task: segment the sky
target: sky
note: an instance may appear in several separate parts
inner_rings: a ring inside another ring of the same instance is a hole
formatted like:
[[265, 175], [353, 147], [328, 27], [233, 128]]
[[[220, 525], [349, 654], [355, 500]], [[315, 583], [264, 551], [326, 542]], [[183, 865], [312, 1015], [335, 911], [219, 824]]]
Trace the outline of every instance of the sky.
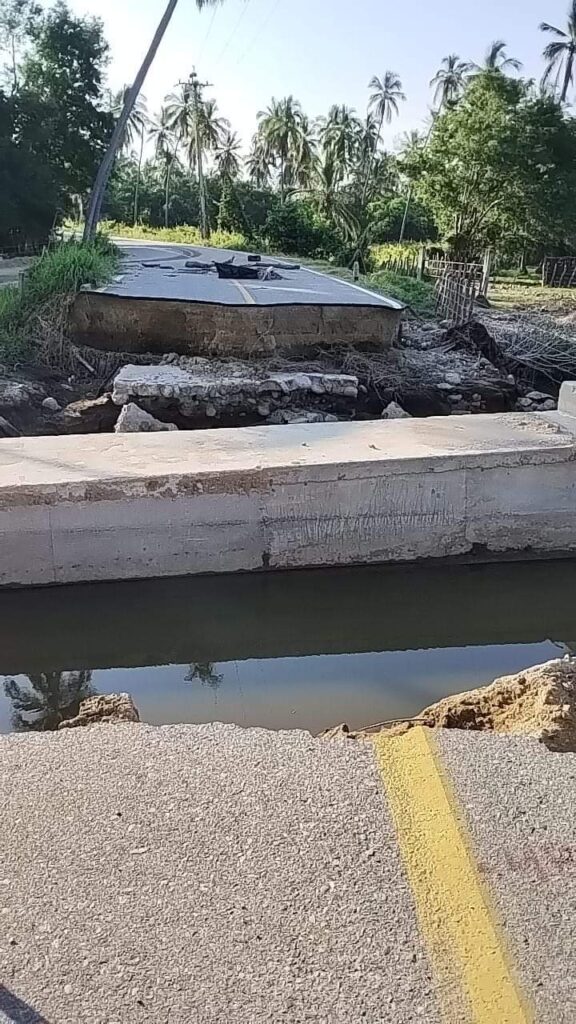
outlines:
[[[221, 114], [229, 119], [247, 147], [256, 125], [256, 115], [272, 98], [294, 94], [310, 117], [326, 112], [332, 103], [345, 103], [365, 113], [370, 77], [390, 69], [400, 73], [407, 99], [400, 116], [383, 137], [390, 148], [403, 132], [423, 125], [433, 98], [429, 84], [444, 55], [453, 52], [479, 63], [492, 39], [506, 40], [509, 54], [523, 60], [526, 76], [540, 78], [543, 70], [541, 54], [545, 39], [537, 27], [542, 20], [564, 28], [569, 0], [393, 0], [227, 0], [220, 8], [198, 12], [193, 0], [181, 0], [143, 91], [152, 112], [158, 111], [166, 94], [195, 67], [202, 81], [213, 83], [204, 95], [216, 97]], [[74, 12], [102, 17], [112, 56], [109, 73], [111, 87], [118, 88], [132, 80], [165, 7], [165, 0], [68, 0]]]

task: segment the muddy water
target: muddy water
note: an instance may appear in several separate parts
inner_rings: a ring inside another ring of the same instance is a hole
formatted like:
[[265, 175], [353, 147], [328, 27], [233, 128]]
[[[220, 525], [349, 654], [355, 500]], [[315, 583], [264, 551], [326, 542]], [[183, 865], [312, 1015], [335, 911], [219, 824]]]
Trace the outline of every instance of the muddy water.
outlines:
[[222, 721], [274, 729], [305, 728], [315, 732], [344, 720], [354, 727], [414, 714], [439, 697], [491, 681], [495, 677], [560, 655], [576, 638], [576, 625], [573, 599], [576, 571], [574, 560], [457, 567], [344, 569], [283, 574], [165, 580], [0, 593], [0, 730], [53, 728], [62, 717], [75, 713], [79, 699], [90, 692], [130, 691], [146, 723]]

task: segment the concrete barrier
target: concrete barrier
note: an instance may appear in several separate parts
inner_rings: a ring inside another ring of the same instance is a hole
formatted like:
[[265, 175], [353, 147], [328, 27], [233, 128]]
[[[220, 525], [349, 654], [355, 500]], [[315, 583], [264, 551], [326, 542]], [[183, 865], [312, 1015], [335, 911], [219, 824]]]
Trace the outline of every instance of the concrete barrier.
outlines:
[[543, 554], [576, 551], [576, 417], [560, 414], [518, 414], [253, 428], [140, 435], [98, 435], [0, 440], [0, 585], [25, 585], [397, 561], [511, 552]]

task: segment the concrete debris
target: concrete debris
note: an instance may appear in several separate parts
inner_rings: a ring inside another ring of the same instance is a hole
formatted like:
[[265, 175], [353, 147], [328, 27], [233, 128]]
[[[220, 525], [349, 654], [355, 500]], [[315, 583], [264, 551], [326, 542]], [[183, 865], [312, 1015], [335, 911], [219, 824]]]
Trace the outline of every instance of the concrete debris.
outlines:
[[530, 736], [537, 739], [549, 749], [558, 752], [576, 751], [576, 660], [566, 657], [527, 669], [514, 675], [499, 678], [490, 685], [445, 698], [424, 709], [416, 718], [379, 724], [359, 731], [353, 731], [344, 723], [322, 732], [321, 739], [367, 739], [384, 730], [392, 735], [401, 733], [415, 725], [425, 725], [431, 728], [455, 729], [492, 732], [501, 734]]
[[42, 393], [32, 385], [24, 384], [8, 380], [0, 381], [0, 408], [17, 408], [29, 404], [32, 399]]
[[396, 419], [411, 418], [410, 414], [405, 410], [395, 401], [391, 401], [382, 412], [382, 419]]
[[318, 423], [329, 422], [338, 422], [338, 417], [332, 414], [317, 411], [295, 408], [277, 410], [269, 415], [269, 423], [274, 424]]
[[78, 715], [71, 719], [65, 720], [58, 725], [59, 730], [86, 726], [95, 724], [129, 722], [138, 723], [140, 719], [138, 711], [131, 696], [127, 693], [98, 695], [88, 698], [81, 702]]
[[60, 411], [61, 407], [57, 400], [52, 397], [46, 397], [42, 402], [42, 408], [46, 411], [50, 413], [55, 413]]
[[162, 409], [175, 409], [183, 418], [237, 416], [241, 413], [251, 413], [273, 422], [294, 421], [273, 415], [287, 406], [294, 410], [320, 414], [313, 421], [299, 419], [301, 423], [323, 421], [335, 403], [347, 411], [358, 400], [359, 382], [358, 377], [348, 374], [293, 371], [287, 372], [259, 370], [248, 363], [191, 360], [184, 357], [175, 361], [173, 357], [169, 361], [158, 365], [126, 365], [115, 377], [112, 399], [119, 406], [135, 400], [152, 412]]
[[118, 418], [119, 409], [112, 400], [111, 394], [107, 393], [95, 399], [85, 398], [70, 404], [64, 409], [64, 419], [67, 431], [71, 433], [93, 433], [108, 432], [112, 430]]
[[114, 428], [116, 433], [140, 432], [173, 431], [179, 429], [174, 423], [165, 423], [160, 421], [142, 409], [134, 403], [129, 402], [122, 409]]

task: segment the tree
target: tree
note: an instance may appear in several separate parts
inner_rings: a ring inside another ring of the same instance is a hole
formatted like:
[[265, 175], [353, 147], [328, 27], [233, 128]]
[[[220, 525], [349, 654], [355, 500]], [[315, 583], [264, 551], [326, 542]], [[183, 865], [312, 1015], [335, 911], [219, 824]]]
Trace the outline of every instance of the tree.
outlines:
[[473, 67], [471, 63], [461, 60], [457, 54], [451, 54], [443, 58], [441, 66], [429, 84], [434, 90], [434, 103], [439, 110], [443, 109], [457, 102], [463, 93], [467, 84], [469, 75]]
[[332, 170], [341, 183], [349, 177], [358, 158], [362, 137], [363, 126], [354, 109], [344, 105], [333, 105], [330, 109], [327, 116], [319, 119], [319, 138], [326, 159], [332, 162]]
[[165, 227], [169, 227], [170, 196], [170, 188], [173, 170], [178, 157], [179, 138], [170, 126], [170, 121], [167, 108], [163, 107], [157, 122], [152, 122], [149, 128], [149, 136], [154, 141], [155, 151], [155, 158], [158, 163], [164, 164], [164, 221]]
[[542, 81], [543, 86], [547, 86], [552, 80], [556, 91], [562, 81], [560, 96], [561, 102], [566, 102], [569, 90], [574, 81], [576, 53], [576, 0], [571, 0], [566, 31], [560, 29], [545, 22], [541, 23], [540, 30], [555, 37], [554, 41], [549, 43], [542, 52], [547, 65]]
[[378, 130], [375, 150], [368, 168], [363, 191], [363, 202], [365, 200], [370, 181], [375, 153], [380, 140], [384, 123], [391, 124], [393, 116], [399, 115], [399, 103], [405, 101], [406, 97], [402, 89], [402, 83], [400, 78], [395, 72], [387, 70], [381, 79], [374, 75], [369, 83], [369, 87], [372, 91], [369, 101], [369, 110], [377, 117]]
[[[139, 197], [144, 148], [149, 121], [145, 96], [139, 96], [134, 106], [130, 117], [126, 125], [122, 147], [130, 150], [138, 142], [138, 162], [134, 196], [133, 217], [133, 223], [135, 227], [138, 221]], [[114, 99], [113, 113], [118, 116], [124, 105], [130, 86], [125, 86]]]
[[491, 43], [486, 53], [484, 65], [484, 70], [491, 71], [499, 71], [503, 73], [509, 70], [514, 70], [519, 71], [522, 67], [522, 63], [519, 59], [506, 56], [506, 43], [501, 40], [496, 40]]
[[262, 188], [266, 187], [270, 184], [271, 170], [271, 159], [267, 145], [262, 136], [262, 134], [257, 132], [253, 137], [250, 151], [246, 161], [246, 167], [250, 178], [258, 188]]
[[528, 241], [533, 247], [568, 237], [576, 224], [576, 126], [553, 97], [537, 95], [529, 83], [486, 71], [475, 76], [459, 105], [436, 117], [427, 146], [415, 160], [410, 171], [419, 196], [433, 212], [440, 227], [455, 253], [478, 254], [486, 245], [515, 247], [517, 253]]
[[19, 89], [22, 108], [42, 106], [41, 120], [36, 123], [22, 116], [20, 130], [37, 157], [52, 167], [59, 180], [63, 201], [68, 201], [71, 195], [84, 193], [89, 186], [99, 159], [104, 151], [112, 128], [112, 116], [103, 109], [103, 82], [109, 51], [99, 19], [77, 18], [71, 14], [64, 3], [60, 2], [51, 8], [34, 28], [31, 48], [23, 63]]
[[221, 177], [230, 181], [234, 181], [240, 174], [242, 158], [241, 155], [242, 146], [241, 141], [236, 132], [226, 129], [221, 135], [216, 147], [215, 156], [215, 161], [217, 170]]
[[[162, 40], [176, 9], [178, 0], [168, 0], [168, 4], [162, 17], [145, 58], [136, 76], [112, 135], [108, 148], [99, 167], [93, 187], [84, 232], [85, 239], [90, 239], [94, 234], [100, 215], [104, 194], [127, 123]], [[223, 0], [194, 0], [199, 11], [207, 6], [213, 6]]]
[[24, 686], [14, 679], [7, 679], [4, 685], [5, 693], [13, 706], [13, 727], [18, 731], [43, 731], [56, 730], [61, 722], [78, 715], [80, 702], [96, 693], [91, 684], [91, 671], [66, 672], [52, 671], [27, 676], [31, 687]]
[[42, 123], [42, 106], [31, 96], [27, 95], [24, 99], [17, 95], [7, 96], [0, 92], [0, 248], [24, 253], [29, 245], [36, 246], [45, 243], [56, 219], [59, 197], [59, 186], [52, 170], [41, 156], [33, 150], [21, 126], [29, 124], [36, 126]]
[[19, 84], [18, 69], [20, 53], [25, 41], [29, 38], [42, 13], [42, 8], [33, 0], [3, 0], [2, 7], [0, 11], [0, 51], [5, 50], [9, 56], [9, 64], [7, 70], [11, 84], [12, 94], [16, 93]]
[[281, 203], [285, 202], [286, 189], [294, 186], [297, 181], [302, 128], [303, 113], [299, 102], [291, 95], [278, 101], [274, 97], [267, 109], [258, 113], [258, 133], [262, 150], [269, 164], [279, 166], [279, 180]]

